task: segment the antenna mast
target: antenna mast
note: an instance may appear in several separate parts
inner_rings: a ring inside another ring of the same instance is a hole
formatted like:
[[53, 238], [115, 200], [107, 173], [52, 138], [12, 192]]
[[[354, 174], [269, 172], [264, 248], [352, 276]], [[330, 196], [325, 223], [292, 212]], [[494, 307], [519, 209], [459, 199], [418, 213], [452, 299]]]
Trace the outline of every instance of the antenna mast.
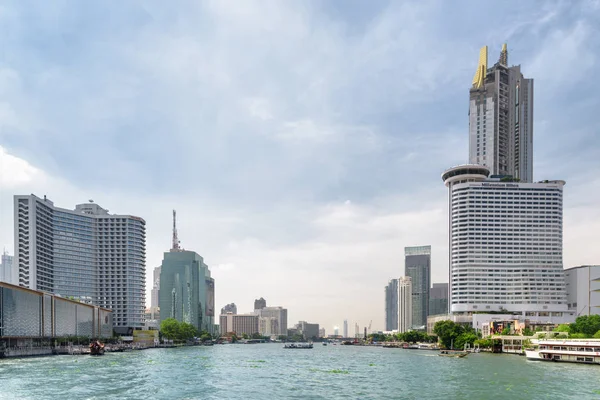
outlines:
[[178, 238], [176, 226], [176, 212], [177, 211], [173, 210], [173, 224], [172, 243], [172, 247], [171, 251], [180, 251], [179, 241]]

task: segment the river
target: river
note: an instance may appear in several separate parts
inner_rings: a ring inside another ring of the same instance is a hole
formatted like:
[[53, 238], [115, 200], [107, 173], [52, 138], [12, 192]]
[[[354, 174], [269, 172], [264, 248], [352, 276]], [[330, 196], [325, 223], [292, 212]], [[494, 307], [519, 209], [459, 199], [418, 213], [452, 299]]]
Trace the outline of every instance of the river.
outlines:
[[83, 356], [58, 356], [0, 360], [0, 399], [303, 399], [576, 399], [600, 398], [600, 366], [557, 363], [532, 362], [516, 355], [472, 354], [463, 359], [439, 357], [435, 351], [388, 349], [376, 347], [317, 345], [311, 350], [286, 350], [279, 344], [236, 345], [205, 347], [188, 347], [173, 349], [154, 349], [124, 353], [109, 353], [101, 357]]

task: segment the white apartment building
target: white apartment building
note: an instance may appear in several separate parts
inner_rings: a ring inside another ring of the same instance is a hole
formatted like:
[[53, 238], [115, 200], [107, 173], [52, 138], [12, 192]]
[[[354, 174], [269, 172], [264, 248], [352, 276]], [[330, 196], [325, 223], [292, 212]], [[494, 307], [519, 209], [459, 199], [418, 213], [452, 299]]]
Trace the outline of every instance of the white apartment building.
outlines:
[[412, 281], [410, 277], [406, 276], [398, 279], [398, 332], [403, 333], [412, 329]]
[[82, 299], [90, 297], [93, 304], [113, 310], [113, 327], [118, 334], [130, 334], [132, 329], [143, 327], [145, 307], [145, 221], [138, 217], [127, 215], [113, 215], [93, 202], [77, 205], [75, 210], [57, 208], [47, 197], [39, 198], [33, 195], [14, 195], [14, 219], [15, 253], [13, 267], [13, 280], [21, 286], [64, 296], [71, 296]]
[[562, 254], [563, 212], [563, 187], [566, 182], [558, 180], [533, 183], [521, 183], [489, 178], [490, 168], [473, 164], [454, 167], [444, 172], [442, 178], [449, 190], [449, 300], [451, 313], [461, 313], [495, 311], [506, 311], [532, 317], [549, 315], [559, 317], [567, 310]]

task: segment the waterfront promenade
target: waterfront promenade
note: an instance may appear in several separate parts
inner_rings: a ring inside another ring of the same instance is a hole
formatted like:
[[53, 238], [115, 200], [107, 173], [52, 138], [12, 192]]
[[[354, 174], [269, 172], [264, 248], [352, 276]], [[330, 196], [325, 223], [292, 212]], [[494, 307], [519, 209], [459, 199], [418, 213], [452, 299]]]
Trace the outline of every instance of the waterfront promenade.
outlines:
[[597, 367], [585, 365], [530, 362], [523, 357], [488, 354], [472, 354], [464, 359], [438, 357], [435, 352], [385, 349], [379, 346], [362, 347], [348, 346], [316, 346], [311, 350], [296, 351], [284, 350], [281, 344], [235, 345], [182, 347], [174, 349], [155, 349], [126, 353], [109, 353], [102, 357], [70, 356], [0, 360], [0, 399], [53, 399], [58, 398], [81, 399], [251, 399], [275, 398], [296, 399], [468, 399], [570, 399], [595, 398], [600, 392]]

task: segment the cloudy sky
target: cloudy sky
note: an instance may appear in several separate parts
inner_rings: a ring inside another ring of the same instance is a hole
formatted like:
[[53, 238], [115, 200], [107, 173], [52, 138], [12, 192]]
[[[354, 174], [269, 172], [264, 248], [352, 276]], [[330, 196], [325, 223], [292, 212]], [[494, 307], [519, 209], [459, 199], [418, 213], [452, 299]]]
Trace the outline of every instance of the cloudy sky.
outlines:
[[254, 298], [265, 297], [268, 304], [288, 307], [290, 324], [302, 319], [319, 323], [330, 332], [345, 319], [363, 326], [373, 320], [373, 329], [383, 329], [385, 283], [404, 273], [403, 247], [432, 244], [433, 282], [447, 282], [447, 192], [439, 176], [445, 168], [468, 161], [468, 93], [481, 46], [489, 45], [490, 63], [495, 61], [503, 42], [508, 42], [510, 64], [521, 64], [525, 75], [535, 79], [534, 179], [565, 179], [564, 266], [600, 263], [600, 118], [600, 24], [600, 1], [503, 2], [503, 8], [474, 1], [204, 1], [34, 1], [13, 0], [0, 4], [0, 244], [13, 253], [13, 195], [35, 193], [66, 209], [91, 198], [112, 212], [142, 216], [147, 222], [147, 279], [170, 245], [171, 209], [177, 209], [181, 245], [204, 256], [216, 280], [216, 306], [235, 301], [240, 312], [251, 311]]

